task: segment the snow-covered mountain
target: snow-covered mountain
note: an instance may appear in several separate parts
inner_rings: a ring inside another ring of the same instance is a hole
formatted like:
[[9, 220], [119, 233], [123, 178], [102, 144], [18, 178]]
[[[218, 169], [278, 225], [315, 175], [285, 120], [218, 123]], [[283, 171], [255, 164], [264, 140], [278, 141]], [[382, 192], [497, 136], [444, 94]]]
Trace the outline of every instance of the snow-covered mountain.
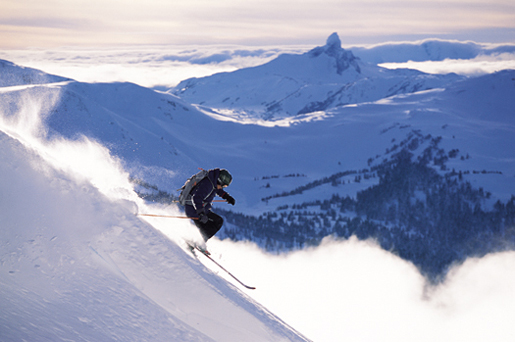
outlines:
[[[474, 245], [469, 239], [480, 239], [476, 232], [459, 243], [451, 238], [452, 245], [426, 239], [427, 229], [444, 224], [431, 216], [427, 198], [452, 177], [457, 177], [466, 190], [449, 186], [445, 189], [464, 199], [469, 187], [479, 192], [460, 205], [467, 210], [474, 209], [483, 216], [474, 218], [475, 222], [487, 221], [496, 200], [510, 206], [511, 196], [515, 193], [513, 155], [513, 70], [480, 77], [461, 80], [441, 89], [398, 95], [376, 101], [338, 107], [322, 112], [316, 112], [258, 124], [221, 114], [204, 107], [201, 111], [174, 95], [156, 92], [130, 83], [96, 84], [69, 82], [3, 89], [1, 95], [5, 116], [13, 120], [23, 115], [28, 102], [41, 111], [37, 118], [26, 118], [19, 122], [41, 122], [37, 135], [50, 140], [61, 137], [78, 140], [82, 134], [100, 142], [122, 161], [134, 180], [141, 195], [150, 200], [172, 198], [187, 177], [199, 168], [226, 167], [236, 176], [230, 191], [238, 200], [237, 213], [225, 212], [228, 224], [219, 236], [255, 241], [271, 250], [290, 249], [318, 241], [328, 235], [346, 236], [357, 234], [365, 237], [420, 236], [402, 244], [389, 238], [383, 242], [386, 249], [393, 249], [434, 276], [442, 273], [449, 264], [474, 251], [468, 249], [455, 252], [434, 268], [434, 259], [420, 247], [421, 243], [433, 253], [446, 254], [441, 250]], [[383, 172], [399, 164], [398, 152], [405, 150], [412, 154], [411, 162], [426, 173], [436, 170], [431, 184], [414, 179], [404, 195], [414, 203], [420, 201], [427, 226], [414, 229], [414, 223], [403, 218], [403, 211], [416, 212], [407, 201], [405, 208], [399, 207], [399, 198], [389, 197], [373, 211], [362, 199], [377, 186], [399, 187]], [[508, 211], [500, 213], [502, 226], [510, 223], [512, 213]], [[345, 72], [358, 73], [350, 63]], [[504, 229], [496, 224], [495, 230]]]
[[[28, 84], [16, 82], [0, 88], [1, 129], [11, 137], [2, 135], [2, 195], [2, 248], [2, 304], [27, 321], [0, 316], [15, 328], [4, 333], [10, 338], [17, 330], [38, 335], [33, 325], [49, 327], [39, 335], [52, 336], [61, 332], [66, 339], [99, 331], [93, 338], [122, 339], [129, 333], [151, 341], [156, 330], [165, 337], [203, 340], [204, 334], [217, 341], [242, 331], [234, 325], [224, 326], [226, 315], [213, 323], [185, 299], [196, 291], [194, 305], [204, 300], [237, 302], [235, 311], [227, 309], [228, 315], [238, 315], [242, 306], [244, 324], [266, 326], [263, 331], [275, 337], [303, 340], [288, 327], [246, 299], [191, 258], [176, 243], [181, 236], [166, 236], [134, 217], [135, 208], [170, 214], [181, 210], [174, 205], [145, 207], [131, 190], [133, 185], [142, 197], [152, 201], [169, 201], [187, 177], [201, 168], [226, 167], [235, 178], [228, 190], [237, 200], [234, 209], [218, 203], [215, 210], [223, 213], [227, 222], [218, 237], [252, 241], [271, 251], [289, 250], [319, 243], [327, 234], [341, 238], [376, 239], [383, 248], [413, 262], [429, 278], [443, 276], [450, 265], [468, 257], [513, 248], [515, 213], [515, 71], [508, 70], [475, 78], [462, 78], [452, 75], [438, 77], [407, 70], [394, 72], [361, 63], [350, 51], [343, 50], [334, 34], [325, 45], [300, 56], [285, 55], [263, 66], [211, 77], [220, 80], [217, 91], [229, 95], [232, 91], [249, 94], [247, 106], [220, 111], [220, 100], [195, 106], [174, 94], [153, 91], [130, 83], [85, 83], [57, 78], [56, 83]], [[297, 113], [308, 104], [326, 101], [331, 83], [350, 82], [349, 89], [363, 83], [363, 92], [353, 104], [343, 105], [343, 91], [313, 112]], [[274, 112], [274, 120], [262, 120], [264, 104], [290, 92], [299, 79], [306, 84], [297, 100], [280, 101], [284, 108], [296, 108], [290, 117], [286, 111]], [[108, 168], [88, 160], [100, 150], [103, 158], [111, 154], [127, 174], [121, 186]], [[135, 323], [124, 333], [124, 322], [136, 322], [138, 317], [162, 315], [147, 323]], [[40, 316], [55, 309], [63, 311], [62, 321]], [[311, 88], [324, 96], [304, 102]], [[172, 225], [183, 233], [193, 226], [176, 222]], [[24, 69], [13, 65], [9, 75], [23, 74]], [[282, 75], [260, 74], [264, 69], [282, 71]], [[120, 308], [122, 315], [109, 314], [111, 307]], [[77, 310], [91, 307], [91, 313], [79, 315]], [[91, 184], [82, 176], [84, 172], [96, 179]], [[80, 166], [70, 174], [70, 166], [63, 161]], [[213, 331], [223, 324], [223, 337]], [[62, 149], [72, 153], [54, 155]], [[256, 331], [256, 341], [265, 337]], [[108, 195], [97, 189], [108, 187]], [[81, 317], [66, 321], [64, 317]], [[15, 139], [30, 147], [22, 147]]]
[[459, 79], [458, 75], [431, 75], [412, 70], [402, 69], [390, 70], [360, 61], [353, 53], [342, 48], [338, 35], [334, 33], [328, 38], [325, 46], [317, 47], [302, 55], [284, 54], [266, 64], [251, 68], [242, 69], [231, 73], [221, 73], [206, 77], [188, 79], [178, 84], [172, 91], [185, 101], [207, 107], [221, 114], [237, 118], [249, 118], [270, 120], [325, 110], [338, 106], [374, 101], [391, 96], [442, 87]]

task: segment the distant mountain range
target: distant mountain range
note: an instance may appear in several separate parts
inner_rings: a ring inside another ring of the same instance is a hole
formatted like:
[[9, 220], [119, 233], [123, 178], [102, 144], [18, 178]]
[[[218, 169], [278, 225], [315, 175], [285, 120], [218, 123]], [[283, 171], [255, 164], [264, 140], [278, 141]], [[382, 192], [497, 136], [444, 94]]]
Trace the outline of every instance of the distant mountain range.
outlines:
[[391, 70], [363, 62], [350, 51], [343, 49], [338, 34], [334, 33], [328, 38], [325, 46], [315, 48], [303, 55], [293, 55], [285, 54], [261, 66], [243, 69], [229, 73], [221, 73], [206, 77], [189, 79], [180, 83], [171, 92], [188, 102], [208, 107], [220, 114], [237, 118], [249, 118], [271, 120], [319, 111], [324, 111], [334, 107], [374, 101], [390, 96], [443, 87], [460, 79], [456, 74], [432, 75], [412, 70], [404, 69]]
[[412, 70], [389, 70], [362, 61], [351, 52], [343, 49], [337, 34], [332, 34], [324, 45], [301, 55], [283, 55], [261, 66], [184, 81], [166, 94], [128, 83], [88, 84], [51, 76], [39, 86], [22, 79], [40, 73], [11, 65], [10, 78], [17, 80], [1, 83], [21, 87], [0, 88], [2, 116], [13, 119], [21, 115], [27, 99], [43, 104], [40, 116], [43, 126], [39, 132], [46, 140], [58, 136], [74, 140], [84, 136], [99, 141], [123, 162], [141, 196], [150, 201], [169, 201], [177, 195], [176, 191], [197, 168], [226, 167], [234, 175], [234, 182], [228, 190], [238, 200], [234, 209], [219, 205], [216, 209], [224, 213], [227, 223], [218, 236], [255, 241], [268, 250], [281, 251], [319, 243], [324, 236], [374, 238], [386, 249], [414, 262], [430, 279], [439, 280], [453, 262], [459, 262], [468, 257], [514, 247], [515, 145], [515, 70], [509, 70], [474, 78], [452, 75], [432, 75]]

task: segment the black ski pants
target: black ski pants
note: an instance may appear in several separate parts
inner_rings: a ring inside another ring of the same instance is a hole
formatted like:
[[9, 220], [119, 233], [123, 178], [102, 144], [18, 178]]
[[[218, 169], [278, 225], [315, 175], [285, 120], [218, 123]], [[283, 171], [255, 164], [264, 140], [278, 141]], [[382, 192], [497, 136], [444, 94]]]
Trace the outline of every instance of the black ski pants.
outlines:
[[207, 212], [208, 220], [204, 225], [198, 220], [194, 220], [195, 225], [198, 227], [205, 241], [206, 241], [216, 234], [221, 228], [224, 222], [222, 217], [215, 213], [210, 210]]

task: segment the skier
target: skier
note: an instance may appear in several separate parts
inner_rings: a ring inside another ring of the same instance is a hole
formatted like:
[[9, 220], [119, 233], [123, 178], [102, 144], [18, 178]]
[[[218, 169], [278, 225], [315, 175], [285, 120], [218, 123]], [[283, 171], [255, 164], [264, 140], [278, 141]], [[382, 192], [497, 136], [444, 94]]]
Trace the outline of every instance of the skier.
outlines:
[[190, 190], [185, 202], [185, 212], [187, 216], [191, 218], [200, 231], [205, 242], [217, 233], [221, 228], [223, 224], [223, 218], [212, 211], [212, 202], [216, 194], [226, 201], [231, 205], [235, 205], [235, 199], [224, 190], [232, 181], [232, 175], [225, 169], [214, 168], [208, 171], [206, 176]]

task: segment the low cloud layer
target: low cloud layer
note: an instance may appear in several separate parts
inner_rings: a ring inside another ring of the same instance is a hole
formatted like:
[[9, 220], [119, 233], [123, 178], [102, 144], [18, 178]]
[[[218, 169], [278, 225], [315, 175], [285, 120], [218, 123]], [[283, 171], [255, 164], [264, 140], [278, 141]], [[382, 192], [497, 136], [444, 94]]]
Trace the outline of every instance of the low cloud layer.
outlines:
[[[138, 47], [119, 49], [65, 49], [43, 50], [39, 49], [0, 51], [0, 59], [4, 59], [22, 66], [32, 67], [50, 73], [84, 82], [131, 82], [147, 87], [173, 87], [183, 80], [193, 77], [201, 77], [220, 72], [228, 72], [247, 67], [261, 65], [284, 53], [301, 54], [316, 46], [300, 46], [267, 46], [260, 47], [238, 46], [157, 46], [144, 48]], [[393, 43], [364, 47], [345, 46], [364, 62], [377, 63], [388, 68], [411, 68], [430, 73], [447, 73], [454, 72], [464, 75], [477, 75], [515, 68], [515, 45], [508, 44], [497, 46], [458, 42], [438, 41], [433, 40], [410, 43]]]
[[515, 329], [512, 320], [515, 314], [515, 252], [492, 254], [480, 259], [469, 259], [462, 265], [454, 267], [444, 283], [436, 287], [430, 287], [413, 265], [382, 249], [372, 241], [360, 241], [352, 237], [349, 241], [326, 240], [321, 246], [281, 255], [268, 255], [252, 244], [213, 240], [209, 242], [210, 248], [216, 258], [244, 280], [257, 287], [256, 291], [247, 291], [250, 295], [313, 341], [428, 341], [507, 341], [514, 341]]
[[384, 63], [379, 65], [391, 69], [403, 68], [414, 69], [424, 72], [435, 74], [457, 73], [458, 74], [468, 76], [477, 76], [492, 73], [503, 70], [510, 69], [515, 69], [515, 54], [510, 54], [507, 53], [493, 56], [479, 56], [473, 59], [467, 60], [458, 60], [448, 59], [441, 61], [428, 61], [418, 62], [410, 61], [403, 63]]
[[192, 77], [200, 77], [209, 75], [219, 72], [233, 71], [240, 68], [255, 66], [266, 62], [276, 57], [281, 53], [303, 53], [308, 47], [275, 47], [259, 48], [235, 47], [159, 46], [142, 48], [138, 47], [122, 49], [92, 49], [20, 50], [0, 51], [0, 59], [4, 59], [19, 65], [39, 69], [51, 74], [62, 75], [83, 82], [132, 82], [147, 87], [161, 86], [170, 87], [177, 85], [180, 81]]

